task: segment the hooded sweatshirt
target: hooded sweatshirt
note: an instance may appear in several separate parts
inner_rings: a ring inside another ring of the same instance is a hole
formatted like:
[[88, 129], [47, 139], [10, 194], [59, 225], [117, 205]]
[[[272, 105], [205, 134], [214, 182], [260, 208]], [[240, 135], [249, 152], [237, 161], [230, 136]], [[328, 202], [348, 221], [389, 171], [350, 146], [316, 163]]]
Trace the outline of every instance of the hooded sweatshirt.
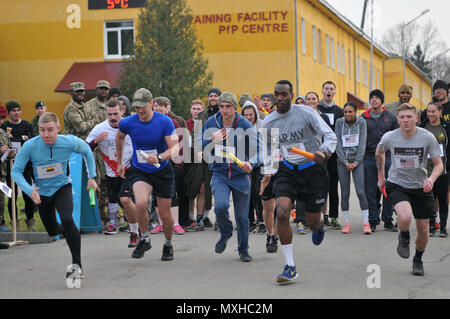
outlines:
[[[336, 153], [338, 157], [338, 161], [345, 165], [352, 163], [359, 165], [363, 161], [366, 148], [367, 128], [365, 120], [360, 117], [357, 117], [354, 123], [349, 123], [343, 118], [339, 118], [336, 122], [335, 133], [338, 140], [336, 148]], [[348, 145], [345, 148], [344, 145]]]
[[132, 112], [136, 112], [132, 108], [129, 100], [126, 96], [122, 95], [117, 99], [124, 101], [126, 106], [126, 111], [124, 115], [122, 116], [125, 117], [130, 116]]
[[251, 107], [255, 110], [256, 116], [255, 124], [252, 126], [257, 130], [258, 130], [262, 123], [262, 121], [260, 118], [260, 113], [257, 109], [256, 105], [252, 102], [250, 101], [246, 101], [243, 106], [242, 108], [241, 115], [244, 116], [244, 110], [249, 107]]

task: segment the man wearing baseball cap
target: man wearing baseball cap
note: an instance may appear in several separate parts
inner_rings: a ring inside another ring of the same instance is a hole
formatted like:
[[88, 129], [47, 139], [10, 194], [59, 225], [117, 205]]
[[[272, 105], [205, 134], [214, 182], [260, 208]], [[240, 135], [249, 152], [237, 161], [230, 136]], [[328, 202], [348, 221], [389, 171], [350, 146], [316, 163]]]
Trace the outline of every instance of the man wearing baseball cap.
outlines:
[[148, 226], [149, 222], [147, 207], [152, 192], [156, 198], [166, 240], [163, 247], [162, 261], [168, 261], [173, 260], [173, 247], [171, 242], [173, 233], [173, 222], [170, 212], [171, 200], [175, 192], [175, 173], [169, 162], [173, 154], [178, 154], [178, 137], [171, 119], [163, 114], [152, 111], [154, 103], [152, 93], [147, 89], [141, 88], [134, 93], [132, 106], [136, 109], [136, 114], [122, 119], [119, 124], [119, 129], [116, 136], [117, 164], [117, 172], [119, 176], [124, 177], [125, 173], [122, 157], [125, 137], [130, 136], [133, 147], [133, 154], [130, 169], [126, 171], [126, 177], [130, 179], [135, 199], [135, 208], [141, 235], [140, 241], [132, 254], [132, 258], [142, 258], [145, 252], [151, 248]]
[[70, 84], [71, 89], [71, 93], [72, 99], [65, 109], [64, 114], [64, 133], [74, 135], [84, 140], [95, 125], [95, 120], [91, 118], [88, 109], [84, 103], [85, 95], [85, 88], [84, 83], [80, 82], [74, 82]]

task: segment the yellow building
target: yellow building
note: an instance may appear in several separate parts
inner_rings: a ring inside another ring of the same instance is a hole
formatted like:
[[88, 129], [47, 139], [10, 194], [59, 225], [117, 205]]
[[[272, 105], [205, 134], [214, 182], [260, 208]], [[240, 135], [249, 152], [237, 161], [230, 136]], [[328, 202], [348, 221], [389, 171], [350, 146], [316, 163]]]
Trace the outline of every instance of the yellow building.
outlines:
[[[373, 88], [381, 88], [385, 93], [387, 103], [396, 100], [398, 90], [403, 78], [403, 66], [399, 58], [391, 57], [378, 45], [374, 45], [372, 81], [370, 74], [371, 56], [370, 41], [359, 29], [323, 0], [226, 0], [187, 0], [194, 13], [193, 22], [199, 37], [203, 42], [204, 51], [214, 75], [214, 86], [234, 93], [238, 96], [244, 93], [259, 95], [273, 91], [274, 83], [281, 79], [289, 79], [294, 85], [294, 94], [303, 95], [309, 91], [321, 92], [322, 83], [330, 79], [337, 84], [336, 103], [342, 106], [350, 98], [367, 101], [371, 83]], [[0, 40], [3, 48], [0, 52], [0, 103], [4, 104], [11, 99], [19, 101], [23, 108], [23, 118], [29, 120], [35, 115], [34, 106], [37, 100], [45, 100], [49, 111], [55, 112], [62, 118], [63, 111], [70, 100], [69, 83], [73, 81], [84, 81], [90, 97], [94, 96], [96, 80], [104, 79], [116, 86], [122, 59], [127, 56], [126, 44], [135, 39], [140, 8], [147, 0], [22, 0], [18, 1], [4, 1], [0, 17]], [[422, 109], [431, 98], [431, 82], [411, 63], [406, 64], [407, 82], [414, 87], [414, 104]]]

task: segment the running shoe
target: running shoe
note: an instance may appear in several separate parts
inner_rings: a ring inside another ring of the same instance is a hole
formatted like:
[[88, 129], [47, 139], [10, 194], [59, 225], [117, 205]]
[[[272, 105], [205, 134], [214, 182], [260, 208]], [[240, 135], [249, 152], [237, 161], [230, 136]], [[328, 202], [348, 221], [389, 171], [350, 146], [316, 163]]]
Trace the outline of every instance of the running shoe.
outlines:
[[398, 236], [398, 244], [397, 251], [400, 256], [401, 257], [407, 259], [405, 258], [409, 258], [410, 254], [410, 238], [409, 231], [407, 234], [403, 235], [403, 232], [400, 232]]
[[104, 233], [106, 234], [104, 235], [113, 235], [117, 234], [117, 230], [115, 225], [111, 224], [107, 227], [107, 228]]
[[320, 245], [324, 238], [325, 233], [325, 229], [322, 225], [322, 228], [313, 232], [312, 233], [312, 241], [315, 246]]
[[215, 248], [215, 252], [218, 253], [223, 253], [226, 248], [227, 242], [231, 237], [231, 236], [227, 238], [221, 237], [220, 237], [219, 241], [216, 243]]
[[245, 262], [250, 262], [252, 261], [252, 257], [247, 253], [249, 252], [240, 252], [239, 255], [240, 257], [240, 261]]
[[267, 236], [266, 247], [266, 251], [269, 253], [273, 253], [277, 252], [278, 246], [278, 240], [277, 236], [268, 234]]
[[249, 227], [249, 233], [252, 234], [256, 233], [256, 225], [254, 224], [250, 224]]
[[129, 232], [129, 224], [127, 223], [119, 227], [119, 231], [122, 232]]
[[297, 234], [302, 235], [306, 234], [306, 232], [304, 224], [301, 222], [300, 221], [297, 225]]
[[213, 226], [213, 225], [208, 217], [206, 217], [203, 219], [203, 223], [204, 227], [208, 228], [212, 228]]
[[138, 243], [132, 254], [132, 258], [142, 258], [144, 255], [145, 251], [147, 251], [151, 249], [151, 243], [141, 239]]
[[423, 276], [424, 274], [423, 262], [415, 257], [413, 258], [412, 273], [412, 274], [416, 276]]
[[329, 215], [324, 215], [324, 225], [327, 226], [331, 226], [331, 224], [329, 220]]
[[371, 231], [372, 233], [376, 232], [376, 226], [378, 225], [374, 224], [372, 224], [370, 225]]
[[159, 233], [163, 232], [163, 228], [162, 224], [159, 224], [151, 230], [151, 232], [152, 234]]
[[258, 231], [257, 233], [261, 235], [265, 234], [267, 231], [265, 224], [262, 222], [259, 224]]
[[164, 261], [169, 261], [173, 260], [174, 256], [173, 255], [173, 246], [171, 244], [169, 245], [164, 244], [163, 246], [163, 250], [161, 260]]
[[365, 223], [363, 226], [363, 233], [367, 235], [373, 234], [372, 233], [371, 227], [369, 223]]
[[130, 239], [129, 241], [128, 248], [133, 248], [137, 246], [138, 242], [138, 236], [139, 238], [138, 234], [131, 232], [130, 233]]
[[298, 274], [295, 266], [291, 266], [285, 265], [284, 272], [277, 276], [277, 282], [281, 284], [287, 283], [292, 281], [298, 278]]
[[84, 274], [82, 269], [81, 268], [78, 264], [71, 264], [66, 267], [66, 284], [68, 288], [81, 288], [81, 279], [85, 278], [84, 277]]
[[177, 235], [183, 235], [185, 234], [185, 230], [178, 224], [179, 225], [174, 226], [174, 233]]
[[436, 232], [435, 228], [430, 228], [429, 233], [429, 237], [435, 237]]
[[344, 234], [350, 234], [351, 232], [351, 228], [350, 223], [346, 223], [344, 226], [344, 228], [343, 228], [341, 233]]
[[447, 233], [446, 229], [442, 228], [444, 229], [440, 229], [440, 233], [439, 237], [446, 238], [448, 237], [448, 233]]
[[340, 230], [342, 227], [339, 223], [337, 219], [335, 218], [331, 218], [331, 228], [336, 230]]
[[384, 229], [387, 231], [392, 232], [396, 232], [398, 231], [397, 227], [395, 227], [391, 220], [384, 222]]
[[8, 249], [11, 247], [9, 246], [11, 245], [7, 244], [0, 242], [0, 249]]

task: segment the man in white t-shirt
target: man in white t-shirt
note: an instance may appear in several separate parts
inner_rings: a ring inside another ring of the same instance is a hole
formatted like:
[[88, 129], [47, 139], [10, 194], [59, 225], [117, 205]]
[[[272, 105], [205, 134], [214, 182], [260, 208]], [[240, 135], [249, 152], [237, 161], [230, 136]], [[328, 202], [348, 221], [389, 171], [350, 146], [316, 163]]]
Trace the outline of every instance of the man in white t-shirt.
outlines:
[[[135, 206], [132, 200], [133, 195], [131, 187], [127, 178], [121, 178], [116, 171], [117, 167], [117, 153], [115, 144], [115, 140], [118, 129], [119, 123], [122, 118], [122, 113], [120, 109], [120, 104], [118, 100], [110, 100], [106, 106], [107, 120], [95, 126], [88, 136], [86, 140], [90, 145], [92, 149], [98, 146], [100, 147], [102, 157], [104, 161], [107, 175], [108, 209], [110, 224], [104, 234], [112, 235], [117, 233], [116, 223], [118, 210], [118, 204], [122, 207], [130, 227], [130, 239], [129, 248], [136, 247], [138, 239], [138, 226], [135, 211]], [[130, 162], [133, 152], [131, 138], [127, 136], [124, 143], [123, 160], [125, 170], [130, 169]]]
[[[416, 251], [413, 261], [412, 274], [420, 276], [424, 275], [422, 256], [427, 245], [429, 236], [429, 221], [435, 212], [434, 197], [432, 191], [434, 183], [444, 170], [440, 154], [440, 149], [436, 139], [433, 134], [422, 128], [417, 128], [418, 117], [416, 109], [412, 104], [404, 103], [398, 107], [398, 121], [400, 128], [384, 134], [376, 150], [376, 160], [379, 178], [378, 187], [387, 194], [398, 216], [397, 221], [400, 232], [398, 239], [397, 253], [403, 258], [410, 258], [410, 237], [409, 228], [413, 217], [415, 218], [417, 231], [416, 246]], [[389, 170], [387, 182], [385, 176], [385, 154], [387, 150], [391, 152], [392, 163]], [[434, 167], [429, 177], [427, 173], [427, 160], [428, 154], [433, 162]]]

